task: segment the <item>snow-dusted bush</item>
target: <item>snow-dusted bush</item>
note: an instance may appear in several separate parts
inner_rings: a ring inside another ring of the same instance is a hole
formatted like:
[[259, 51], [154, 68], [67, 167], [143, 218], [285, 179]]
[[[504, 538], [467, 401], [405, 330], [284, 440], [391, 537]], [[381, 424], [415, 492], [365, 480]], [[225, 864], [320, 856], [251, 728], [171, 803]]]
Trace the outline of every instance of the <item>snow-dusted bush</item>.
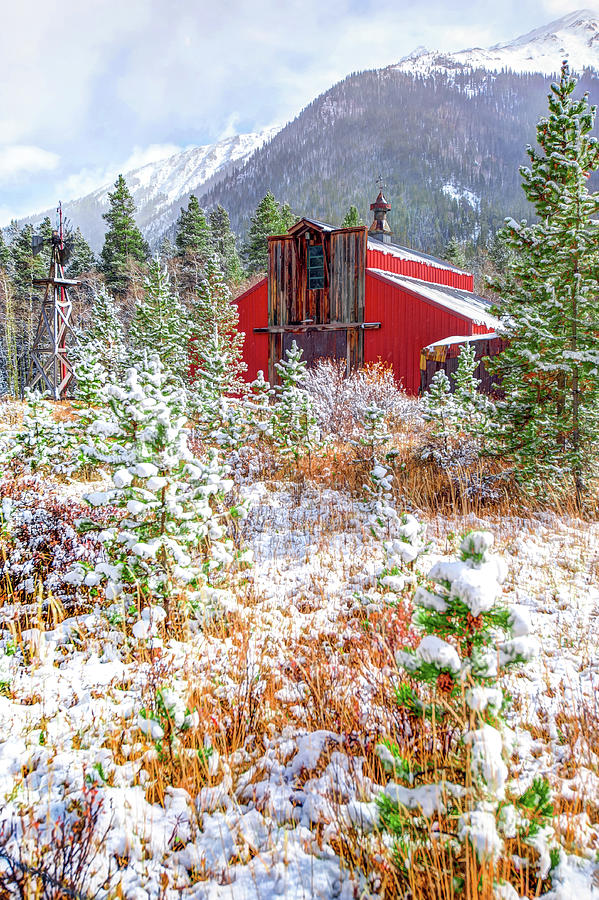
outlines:
[[371, 364], [346, 376], [346, 362], [339, 360], [322, 359], [307, 371], [302, 385], [311, 396], [318, 423], [324, 434], [346, 440], [352, 439], [360, 429], [365, 410], [373, 404], [382, 409], [388, 422], [394, 425], [403, 424], [409, 426], [416, 425], [420, 422], [419, 403], [408, 397], [395, 382], [392, 368], [381, 363]]
[[[90, 493], [85, 498], [92, 507], [107, 507], [113, 511], [108, 527], [102, 527], [98, 537], [106, 549], [107, 561], [97, 564], [91, 572], [81, 566], [73, 572], [73, 578], [88, 586], [104, 583], [108, 601], [118, 599], [125, 607], [142, 597], [146, 604], [163, 603], [166, 609], [175, 595], [184, 596], [187, 607], [199, 614], [229, 597], [215, 582], [219, 580], [218, 573], [240, 557], [227, 533], [227, 518], [245, 516], [246, 506], [223, 504], [233, 484], [214, 450], [203, 460], [195, 458], [188, 447], [184, 392], [173, 386], [158, 358], [154, 356], [142, 370], [130, 369], [122, 386], [108, 385], [114, 427], [113, 437], [127, 463], [117, 468], [112, 477], [114, 488]], [[83, 527], [93, 530], [94, 522], [86, 522]]]
[[75, 599], [76, 591], [68, 575], [74, 564], [94, 565], [98, 558], [99, 548], [93, 541], [77, 532], [75, 525], [76, 519], [84, 514], [84, 506], [61, 501], [36, 479], [6, 480], [0, 487], [2, 502], [0, 510], [0, 540], [2, 547], [0, 558], [0, 575], [3, 582], [2, 588], [15, 599], [31, 599], [37, 590], [41, 589], [45, 601], [50, 594], [63, 602]]
[[465, 890], [472, 875], [468, 847], [480, 865], [498, 863], [509, 850], [506, 842], [515, 837], [530, 848], [531, 865], [536, 864], [540, 879], [547, 877], [550, 857], [548, 849], [552, 837], [546, 822], [551, 811], [547, 785], [539, 781], [518, 797], [509, 783], [510, 733], [504, 726], [504, 714], [509, 701], [499, 681], [507, 669], [528, 662], [536, 652], [536, 641], [531, 637], [529, 617], [523, 608], [504, 605], [499, 598], [506, 570], [502, 560], [490, 552], [494, 537], [489, 532], [472, 532], [462, 540], [460, 560], [440, 560], [429, 570], [429, 585], [416, 588], [414, 622], [422, 636], [417, 648], [398, 652], [395, 659], [406, 677], [397, 690], [397, 701], [409, 723], [402, 743], [387, 742], [378, 746], [379, 757], [392, 775], [380, 800], [381, 825], [393, 836], [396, 863], [400, 872], [420, 870], [425, 877], [434, 848], [450, 857], [456, 890]]

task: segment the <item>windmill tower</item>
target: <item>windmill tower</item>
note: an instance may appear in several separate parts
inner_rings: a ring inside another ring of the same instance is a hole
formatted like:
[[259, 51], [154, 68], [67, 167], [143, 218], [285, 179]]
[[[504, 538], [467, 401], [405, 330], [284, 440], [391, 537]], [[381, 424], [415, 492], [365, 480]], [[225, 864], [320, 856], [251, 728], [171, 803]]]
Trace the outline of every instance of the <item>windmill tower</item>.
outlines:
[[[57, 210], [58, 216], [58, 228], [53, 230], [51, 239], [51, 259], [47, 278], [34, 279], [32, 284], [44, 287], [45, 291], [32, 350], [28, 379], [28, 387], [50, 392], [56, 400], [63, 399], [73, 378], [73, 370], [67, 356], [67, 342], [72, 332], [71, 325], [72, 304], [68, 292], [69, 288], [78, 284], [77, 280], [65, 278], [64, 267], [70, 254], [70, 242], [65, 240], [62, 208], [60, 203]], [[32, 251], [35, 256], [42, 250], [44, 242], [43, 237], [34, 235], [32, 239]]]

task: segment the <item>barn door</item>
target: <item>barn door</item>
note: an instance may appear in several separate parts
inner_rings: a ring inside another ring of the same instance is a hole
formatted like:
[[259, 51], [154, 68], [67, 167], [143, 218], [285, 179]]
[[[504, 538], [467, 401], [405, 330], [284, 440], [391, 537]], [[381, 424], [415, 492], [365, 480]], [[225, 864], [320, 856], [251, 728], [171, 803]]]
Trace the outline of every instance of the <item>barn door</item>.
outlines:
[[296, 344], [303, 350], [302, 360], [305, 360], [310, 368], [319, 359], [325, 358], [332, 359], [340, 359], [347, 362], [347, 330], [343, 329], [325, 331], [310, 331], [298, 333], [283, 333], [283, 351], [285, 355], [295, 339]]

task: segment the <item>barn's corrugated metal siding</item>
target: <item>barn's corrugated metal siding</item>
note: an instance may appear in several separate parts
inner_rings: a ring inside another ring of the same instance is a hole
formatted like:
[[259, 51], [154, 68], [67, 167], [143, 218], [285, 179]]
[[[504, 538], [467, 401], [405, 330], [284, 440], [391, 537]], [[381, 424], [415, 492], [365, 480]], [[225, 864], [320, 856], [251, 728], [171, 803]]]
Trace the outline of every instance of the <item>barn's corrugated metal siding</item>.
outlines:
[[404, 388], [410, 395], [417, 395], [420, 387], [420, 352], [422, 348], [449, 335], [460, 334], [484, 333], [484, 326], [474, 326], [471, 320], [451, 312], [403, 290], [386, 279], [366, 270], [366, 305], [365, 316], [367, 321], [378, 321], [382, 323], [380, 329], [364, 332], [364, 363], [381, 360], [392, 365], [396, 379], [402, 382]]
[[403, 259], [389, 252], [368, 247], [367, 252], [367, 268], [377, 268], [434, 283], [442, 284], [469, 291], [474, 291], [474, 279], [471, 274], [434, 266], [408, 259]]
[[268, 326], [268, 283], [266, 277], [241, 295], [236, 300], [239, 313], [239, 331], [245, 334], [245, 338], [243, 346], [243, 360], [247, 366], [247, 370], [244, 374], [245, 381], [251, 382], [255, 379], [259, 370], [263, 371], [265, 377], [268, 378], [268, 334], [254, 334], [254, 328]]

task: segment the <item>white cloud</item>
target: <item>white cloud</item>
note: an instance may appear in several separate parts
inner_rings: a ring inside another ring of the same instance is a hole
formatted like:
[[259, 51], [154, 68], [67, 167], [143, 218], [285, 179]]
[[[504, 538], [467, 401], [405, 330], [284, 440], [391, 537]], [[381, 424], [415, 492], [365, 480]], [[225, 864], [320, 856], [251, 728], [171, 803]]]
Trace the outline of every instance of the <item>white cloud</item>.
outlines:
[[0, 183], [7, 184], [17, 179], [25, 173], [52, 171], [58, 167], [60, 158], [57, 154], [36, 146], [30, 145], [14, 144], [7, 146], [0, 147]]
[[123, 174], [169, 157], [187, 148], [168, 143], [166, 144], [152, 144], [145, 148], [135, 147], [127, 158], [115, 164], [99, 167], [84, 168], [61, 181], [57, 187], [57, 193], [64, 200], [78, 199], [102, 187], [111, 185], [119, 174]]

